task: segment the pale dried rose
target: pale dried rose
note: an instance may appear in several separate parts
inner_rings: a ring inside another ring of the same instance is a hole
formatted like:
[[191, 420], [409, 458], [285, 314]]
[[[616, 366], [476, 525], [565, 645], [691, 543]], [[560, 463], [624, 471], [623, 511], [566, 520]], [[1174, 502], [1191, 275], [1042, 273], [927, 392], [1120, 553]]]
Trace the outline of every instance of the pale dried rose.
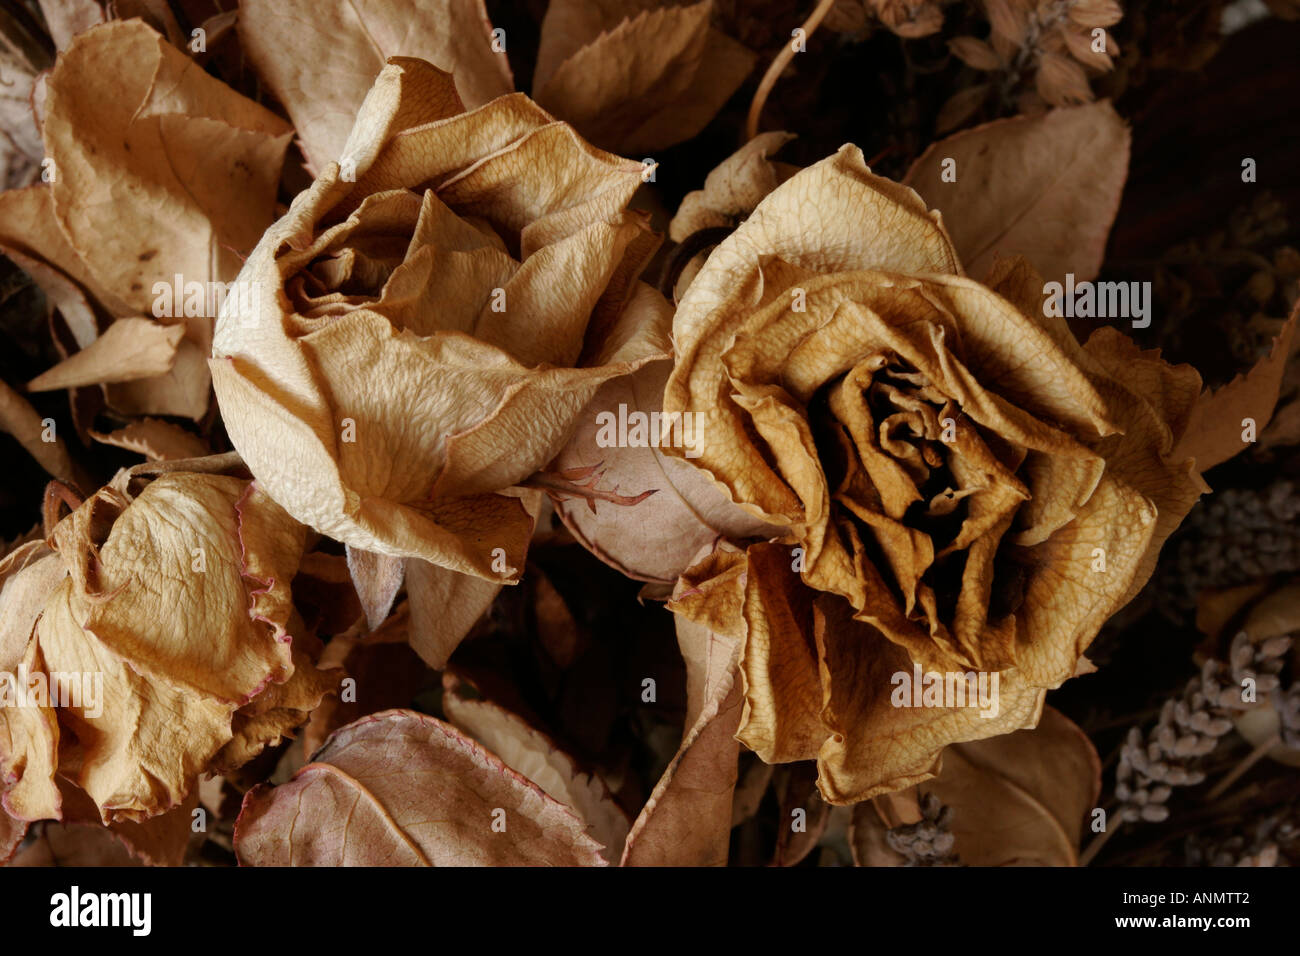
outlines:
[[[650, 428], [644, 423], [658, 420], [664, 387], [673, 366], [669, 360], [648, 364], [633, 374], [604, 384], [584, 413], [574, 434], [550, 468], [564, 474], [590, 474], [591, 491], [623, 496], [635, 505], [578, 496], [557, 498], [554, 511], [575, 538], [603, 561], [629, 577], [670, 590], [679, 576], [693, 563], [701, 551], [721, 538], [737, 541], [780, 533], [781, 527], [768, 525], [731, 503], [702, 472], [650, 443]], [[619, 428], [632, 440], [617, 445]], [[694, 441], [694, 436], [682, 429], [681, 440]]]
[[262, 489], [297, 519], [355, 549], [426, 562], [498, 583], [518, 576], [534, 522], [520, 496], [502, 493], [543, 467], [563, 446], [581, 411], [602, 383], [668, 353], [666, 302], [634, 278], [656, 240], [626, 202], [642, 181], [642, 165], [594, 149], [523, 96], [512, 93], [466, 113], [449, 75], [423, 61], [393, 58], [367, 96], [339, 163], [330, 163], [251, 253], [240, 279], [255, 295], [221, 315], [211, 365], [225, 426]]
[[[983, 285], [965, 277], [944, 227], [911, 190], [872, 174], [850, 145], [779, 186], [710, 257], [679, 305], [673, 324], [678, 360], [663, 397], [665, 413], [696, 415], [703, 435], [697, 458], [672, 445], [663, 449], [702, 468], [749, 513], [790, 530], [774, 544], [750, 546], [747, 590], [759, 589], [746, 609], [748, 630], [741, 660], [746, 700], [739, 738], [768, 762], [819, 759], [821, 794], [832, 803], [850, 802], [929, 778], [943, 745], [1035, 725], [1045, 691], [1065, 681], [1103, 622], [1134, 595], [1150, 575], [1159, 548], [1204, 488], [1191, 460], [1172, 454], [1201, 386], [1193, 368], [1171, 366], [1108, 327], [1080, 347], [1061, 319], [1044, 316], [1044, 283], [1023, 260], [997, 262]], [[979, 707], [895, 707], [893, 676], [916, 667], [927, 673], [975, 672], [999, 679], [996, 716], [981, 717]]]
[[236, 767], [304, 721], [334, 684], [296, 647], [288, 629], [293, 611], [289, 589], [307, 533], [247, 478], [164, 467], [155, 478], [144, 467], [123, 472], [58, 524], [52, 532], [53, 554], [33, 544], [22, 569], [7, 580], [0, 601], [15, 633], [4, 632], [3, 687], [15, 706], [0, 707], [0, 766], [4, 772], [4, 807], [18, 819], [62, 818], [56, 774], [75, 782], [93, 800], [104, 821], [143, 820], [179, 805], [193, 790], [200, 772]]

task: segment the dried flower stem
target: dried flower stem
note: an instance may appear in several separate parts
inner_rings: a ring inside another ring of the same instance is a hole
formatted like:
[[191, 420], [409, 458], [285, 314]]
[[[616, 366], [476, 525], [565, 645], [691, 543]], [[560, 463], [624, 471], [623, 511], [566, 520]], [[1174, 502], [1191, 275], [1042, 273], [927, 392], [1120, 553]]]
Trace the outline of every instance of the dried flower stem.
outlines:
[[1085, 850], [1079, 855], [1079, 866], [1088, 866], [1104, 846], [1110, 837], [1122, 827], [1124, 821], [1122, 817], [1116, 819], [1114, 824], [1094, 837]]
[[1246, 756], [1222, 779], [1204, 796], [1207, 801], [1214, 800], [1222, 794], [1275, 746], [1282, 741], [1280, 732], [1274, 734], [1259, 745]]
[[[583, 469], [577, 469], [578, 475], [572, 476], [567, 473], [560, 475], [544, 472], [539, 472], [520, 482], [519, 487], [533, 488], [546, 491], [552, 498], [584, 498], [594, 514], [596, 501], [604, 501], [623, 506], [632, 506], [655, 494], [658, 489], [651, 489], [634, 496], [620, 495], [616, 488], [609, 492], [595, 487], [604, 473], [597, 465]], [[570, 477], [587, 478], [584, 484], [577, 484]]]
[[60, 504], [66, 504], [70, 511], [75, 511], [84, 503], [84, 498], [63, 481], [53, 480], [46, 485], [42, 509], [42, 524], [44, 536], [48, 539], [60, 519]]
[[[766, 101], [776, 81], [794, 56], [795, 50], [793, 43], [786, 42], [768, 68], [762, 79], [751, 103], [746, 124], [745, 142], [753, 139], [758, 133], [759, 118]], [[819, 0], [818, 5], [800, 27], [804, 33], [804, 40], [810, 37], [834, 5], [835, 0]]]

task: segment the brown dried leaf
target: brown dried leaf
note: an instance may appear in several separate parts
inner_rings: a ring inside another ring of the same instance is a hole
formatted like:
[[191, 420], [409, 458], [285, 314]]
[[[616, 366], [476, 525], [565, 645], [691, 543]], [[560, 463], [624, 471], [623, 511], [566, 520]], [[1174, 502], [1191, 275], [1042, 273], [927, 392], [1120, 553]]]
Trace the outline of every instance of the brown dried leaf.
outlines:
[[[940, 210], [967, 273], [979, 277], [989, 272], [995, 255], [1026, 255], [1045, 279], [1060, 281], [1070, 272], [1080, 281], [1093, 279], [1098, 271], [1127, 174], [1130, 139], [1129, 129], [1107, 101], [1091, 105], [1052, 111], [1042, 117], [1000, 120], [962, 132], [932, 145], [913, 165], [905, 179], [930, 206]], [[943, 182], [944, 160], [956, 160], [956, 182]]]
[[1253, 419], [1255, 436], [1261, 434], [1272, 419], [1300, 312], [1299, 302], [1274, 342], [1269, 354], [1258, 361], [1252, 369], [1238, 376], [1221, 388], [1203, 393], [1193, 407], [1188, 425], [1176, 449], [1176, 455], [1195, 459], [1199, 470], [1204, 471], [1245, 450], [1249, 443], [1243, 441], [1244, 419]]
[[182, 427], [159, 419], [143, 418], [107, 434], [93, 431], [88, 434], [96, 441], [138, 453], [153, 461], [180, 460], [202, 457], [212, 452], [205, 440]]
[[[264, 866], [412, 865], [605, 865], [598, 847], [573, 813], [447, 724], [410, 711], [388, 711], [354, 723], [334, 733], [312, 762], [279, 787], [259, 786], [248, 793], [236, 827], [236, 849], [243, 864]], [[504, 821], [504, 831], [493, 829], [494, 821]]]
[[604, 780], [596, 774], [580, 772], [574, 760], [547, 737], [516, 715], [489, 701], [465, 696], [467, 685], [453, 674], [444, 673], [443, 708], [450, 721], [500, 758], [507, 765], [560, 803], [568, 807], [584, 822], [588, 835], [603, 847], [602, 855], [610, 864], [616, 864], [622, 855], [629, 828], [627, 816], [614, 800]]
[[164, 325], [144, 318], [124, 318], [116, 321], [101, 335], [87, 346], [27, 383], [27, 390], [35, 392], [128, 381], [168, 374], [175, 363], [177, 349], [185, 333], [183, 325]]
[[[51, 428], [30, 403], [5, 383], [0, 380], [0, 430], [10, 433], [52, 477], [77, 484], [84, 480], [84, 474], [79, 466], [71, 459], [66, 442], [58, 433], [57, 426]], [[47, 436], [54, 440], [46, 441]]]
[[948, 41], [948, 45], [953, 54], [964, 63], [977, 70], [988, 71], [1002, 69], [1004, 65], [1000, 56], [985, 42], [970, 36], [955, 37]]
[[992, 88], [990, 84], [977, 84], [960, 91], [948, 99], [941, 108], [936, 119], [936, 133], [945, 133], [960, 126], [976, 114], [986, 101]]
[[708, 576], [697, 588], [689, 576], [677, 585], [673, 607], [678, 643], [687, 666], [687, 707], [682, 743], [632, 827], [621, 862], [626, 866], [661, 866], [665, 865], [726, 866], [732, 817], [733, 794], [738, 776], [739, 745], [735, 735], [741, 719], [743, 692], [736, 666], [739, 644], [736, 636], [737, 618], [725, 619], [725, 610], [742, 600], [744, 555], [731, 549], [704, 556], [691, 572]]
[[942, 770], [937, 778], [920, 786], [921, 793], [934, 792], [945, 805], [953, 807], [952, 832], [956, 838], [955, 851], [961, 862], [975, 866], [1077, 866], [1080, 841], [1085, 831], [1086, 815], [1095, 807], [1100, 791], [1101, 762], [1091, 742], [1073, 722], [1048, 706], [1037, 727], [1002, 736], [951, 746], [944, 751]]
[[[1077, 105], [1091, 102], [1093, 97], [1087, 76], [1082, 67], [1070, 57], [1060, 53], [1047, 53], [1041, 57], [1035, 79], [1036, 90], [1047, 104], [1060, 107]], [[1012, 249], [1012, 253], [1022, 250]]]
[[574, 125], [585, 137], [607, 149], [633, 155], [674, 145], [695, 135], [708, 123], [749, 74], [755, 58], [748, 49], [709, 26], [711, 0], [684, 6], [662, 6], [638, 0], [630, 6], [584, 0], [556, 0], [549, 4], [543, 24], [533, 90], [540, 105]]

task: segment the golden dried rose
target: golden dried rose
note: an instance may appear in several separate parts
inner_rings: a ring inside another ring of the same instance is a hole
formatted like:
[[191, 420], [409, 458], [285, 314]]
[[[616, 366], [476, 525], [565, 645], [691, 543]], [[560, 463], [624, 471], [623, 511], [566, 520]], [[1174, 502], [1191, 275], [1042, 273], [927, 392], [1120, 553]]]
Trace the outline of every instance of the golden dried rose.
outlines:
[[53, 552], [41, 541], [22, 546], [0, 564], [4, 585], [0, 600], [6, 623], [0, 645], [0, 756], [4, 809], [19, 821], [61, 817], [62, 800], [56, 774], [76, 783], [93, 800], [104, 820], [143, 820], [179, 805], [194, 789], [199, 774], [235, 768], [305, 720], [332, 684], [290, 636], [292, 606], [289, 588], [304, 546], [305, 530], [246, 478], [190, 471], [166, 471], [149, 481], [147, 470], [131, 469], [92, 496], [52, 530]]
[[517, 575], [533, 524], [519, 497], [501, 493], [543, 467], [564, 444], [580, 411], [602, 383], [667, 353], [667, 306], [659, 295], [633, 279], [656, 241], [626, 202], [642, 181], [643, 165], [594, 149], [523, 96], [512, 93], [466, 113], [449, 75], [420, 60], [393, 58], [378, 77], [343, 151], [253, 250], [240, 277], [252, 294], [224, 313], [217, 330], [212, 366], [216, 392], [230, 437], [265, 491], [294, 517], [356, 549], [418, 560], [497, 582]]
[[[941, 220], [911, 190], [870, 173], [856, 148], [848, 146], [779, 186], [713, 254], [690, 285], [673, 320], [678, 361], [665, 389], [664, 413], [695, 415], [703, 436], [695, 463], [752, 515], [790, 530], [775, 543], [750, 546], [741, 605], [748, 629], [740, 665], [747, 699], [738, 737], [770, 763], [818, 758], [822, 794], [833, 803], [852, 802], [932, 776], [943, 745], [1035, 725], [1045, 691], [1070, 677], [1096, 631], [1149, 577], [1161, 544], [1204, 489], [1191, 461], [1171, 454], [1201, 385], [1193, 368], [1171, 366], [1110, 328], [1101, 328], [1081, 347], [1061, 319], [1044, 316], [1042, 281], [1023, 260], [997, 262], [983, 284], [965, 277]], [[995, 707], [921, 706], [897, 698], [896, 674], [976, 674], [996, 695]]]

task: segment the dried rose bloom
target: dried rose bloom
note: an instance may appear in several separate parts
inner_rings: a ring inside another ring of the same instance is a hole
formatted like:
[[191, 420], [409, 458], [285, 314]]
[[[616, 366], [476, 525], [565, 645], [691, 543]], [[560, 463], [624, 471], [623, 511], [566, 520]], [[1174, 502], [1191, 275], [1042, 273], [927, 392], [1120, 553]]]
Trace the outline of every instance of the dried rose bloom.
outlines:
[[[983, 284], [965, 277], [941, 220], [910, 190], [870, 173], [856, 148], [848, 146], [782, 184], [713, 252], [681, 300], [673, 323], [677, 362], [664, 394], [664, 412], [699, 415], [705, 440], [693, 459], [749, 513], [790, 530], [774, 544], [751, 546], [744, 611], [749, 627], [741, 662], [747, 694], [739, 738], [769, 762], [818, 758], [822, 794], [833, 803], [850, 802], [930, 776], [943, 745], [1034, 725], [1046, 690], [1069, 678], [1102, 623], [1148, 580], [1160, 546], [1205, 488], [1191, 462], [1171, 455], [1201, 385], [1193, 368], [1171, 366], [1108, 327], [1080, 346], [1061, 319], [1044, 316], [1042, 279], [1022, 260], [997, 262]], [[916, 667], [925, 672], [970, 672], [998, 678], [996, 715], [981, 716], [979, 708], [894, 706], [892, 677]]]
[[357, 549], [423, 561], [499, 583], [519, 570], [533, 523], [518, 497], [501, 493], [543, 467], [562, 446], [582, 409], [602, 383], [667, 353], [667, 303], [634, 277], [656, 241], [627, 201], [642, 181], [643, 165], [594, 149], [519, 93], [465, 113], [449, 75], [422, 61], [395, 58], [384, 68], [361, 110], [339, 163], [330, 164], [251, 253], [240, 279], [257, 293], [244, 307], [222, 313], [211, 368], [227, 432], [263, 489], [297, 519]]
[[0, 691], [13, 706], [0, 706], [0, 766], [5, 810], [19, 820], [60, 818], [62, 801], [55, 774], [74, 782], [92, 798], [104, 820], [142, 820], [174, 808], [191, 793], [200, 774], [237, 767], [306, 719], [332, 684], [292, 640], [290, 585], [304, 546], [305, 530], [246, 478], [173, 470], [149, 481], [134, 470], [123, 472], [54, 527], [51, 551], [39, 541], [5, 559], [11, 570], [0, 598], [7, 623], [0, 649]]

